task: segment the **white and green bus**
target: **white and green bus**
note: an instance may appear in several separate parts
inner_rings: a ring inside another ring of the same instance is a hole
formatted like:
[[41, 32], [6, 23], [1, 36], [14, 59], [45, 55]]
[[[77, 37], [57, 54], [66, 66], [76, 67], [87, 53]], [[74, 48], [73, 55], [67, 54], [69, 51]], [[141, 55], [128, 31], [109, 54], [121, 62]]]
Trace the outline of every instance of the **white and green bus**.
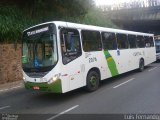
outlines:
[[22, 44], [22, 63], [24, 84], [26, 89], [38, 90], [42, 91], [58, 93], [64, 93], [85, 86], [88, 91], [95, 91], [99, 87], [100, 81], [112, 77], [119, 75], [123, 73], [137, 69], [143, 72], [144, 66], [145, 66], [155, 61], [156, 59], [155, 42], [154, 44], [153, 34], [142, 33], [116, 29], [106, 28], [95, 26], [79, 24], [72, 23], [59, 21], [54, 21], [37, 25], [27, 29], [23, 31]]

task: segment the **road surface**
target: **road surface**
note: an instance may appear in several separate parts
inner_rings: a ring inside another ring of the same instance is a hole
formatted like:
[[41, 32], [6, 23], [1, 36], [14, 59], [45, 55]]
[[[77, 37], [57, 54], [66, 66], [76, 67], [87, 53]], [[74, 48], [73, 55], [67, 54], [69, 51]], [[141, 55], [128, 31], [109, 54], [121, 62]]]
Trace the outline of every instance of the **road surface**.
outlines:
[[[70, 118], [75, 116], [82, 120], [85, 115], [90, 119], [101, 119], [102, 116], [106, 117], [110, 117], [116, 120], [121, 118], [126, 119], [135, 119], [135, 114], [160, 114], [160, 63], [154, 63], [146, 67], [146, 69], [142, 72], [133, 71], [119, 76], [114, 78], [108, 79], [102, 82], [100, 88], [96, 91], [91, 93], [87, 93], [84, 89], [75, 90], [65, 94], [58, 94], [46, 93], [31, 91], [26, 90], [24, 87], [19, 87], [5, 91], [0, 91], [0, 108], [1, 118], [10, 117], [18, 117], [21, 119], [35, 119], [39, 120], [41, 119], [45, 120], [60, 119], [64, 118], [64, 116]], [[64, 114], [70, 114], [65, 116]], [[117, 118], [114, 118], [115, 115]], [[98, 118], [95, 117], [98, 116]]]

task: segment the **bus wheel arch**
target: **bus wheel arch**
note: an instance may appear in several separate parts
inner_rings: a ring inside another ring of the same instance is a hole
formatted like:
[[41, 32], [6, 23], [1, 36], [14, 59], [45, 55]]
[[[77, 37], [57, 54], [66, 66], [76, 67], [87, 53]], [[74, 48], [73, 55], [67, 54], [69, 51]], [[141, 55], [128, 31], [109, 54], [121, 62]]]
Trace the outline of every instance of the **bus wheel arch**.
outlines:
[[101, 77], [100, 70], [99, 69], [95, 67], [95, 68], [90, 69], [87, 74], [86, 79], [86, 86], [85, 87], [88, 92], [92, 92], [98, 89], [100, 83]]
[[139, 63], [139, 70], [141, 73], [144, 69], [145, 63], [144, 58], [140, 58]]

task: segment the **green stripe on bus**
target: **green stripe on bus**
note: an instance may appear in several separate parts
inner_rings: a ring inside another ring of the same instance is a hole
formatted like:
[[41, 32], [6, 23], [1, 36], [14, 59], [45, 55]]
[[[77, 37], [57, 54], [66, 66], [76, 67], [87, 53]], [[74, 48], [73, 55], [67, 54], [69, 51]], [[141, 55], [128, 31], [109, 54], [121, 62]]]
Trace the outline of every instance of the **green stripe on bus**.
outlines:
[[109, 69], [111, 73], [112, 77], [118, 75], [119, 74], [118, 71], [116, 64], [114, 60], [108, 51], [104, 51], [105, 56]]

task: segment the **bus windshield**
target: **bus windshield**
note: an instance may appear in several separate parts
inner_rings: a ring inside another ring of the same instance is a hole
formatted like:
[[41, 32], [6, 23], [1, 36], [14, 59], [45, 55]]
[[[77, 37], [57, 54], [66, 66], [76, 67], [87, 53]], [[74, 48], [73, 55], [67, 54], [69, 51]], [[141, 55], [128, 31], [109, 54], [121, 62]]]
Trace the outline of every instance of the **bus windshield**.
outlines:
[[49, 71], [54, 67], [57, 62], [57, 50], [56, 35], [52, 33], [45, 32], [34, 36], [24, 37], [23, 36], [22, 42], [23, 40], [22, 47], [23, 47], [22, 52], [22, 66], [24, 71], [27, 72], [45, 72]]

